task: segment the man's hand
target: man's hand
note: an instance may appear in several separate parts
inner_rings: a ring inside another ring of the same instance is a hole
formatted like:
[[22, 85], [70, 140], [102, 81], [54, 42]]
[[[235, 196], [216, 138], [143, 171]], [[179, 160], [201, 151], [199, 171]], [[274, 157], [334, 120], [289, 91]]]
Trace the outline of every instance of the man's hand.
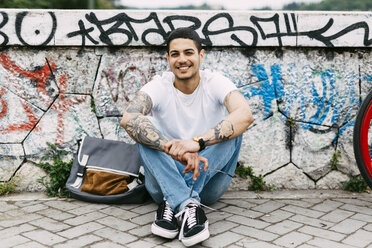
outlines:
[[181, 162], [182, 164], [186, 165], [186, 166], [182, 173], [187, 173], [191, 171], [193, 171], [193, 179], [195, 182], [200, 174], [199, 169], [199, 164], [200, 162], [204, 163], [204, 167], [203, 168], [204, 171], [207, 171], [208, 167], [208, 159], [202, 156], [195, 152], [194, 153], [190, 153], [188, 152], [183, 155]]
[[196, 142], [192, 140], [181, 140], [175, 139], [170, 141], [165, 144], [164, 150], [168, 155], [172, 156], [172, 158], [181, 162], [185, 154], [189, 152], [190, 153], [196, 153], [200, 148], [199, 143]]

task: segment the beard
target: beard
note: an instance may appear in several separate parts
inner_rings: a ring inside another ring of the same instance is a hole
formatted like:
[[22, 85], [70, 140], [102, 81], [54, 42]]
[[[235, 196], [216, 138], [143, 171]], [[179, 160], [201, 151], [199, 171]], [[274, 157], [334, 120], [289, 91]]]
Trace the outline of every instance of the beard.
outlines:
[[182, 73], [180, 77], [177, 73], [174, 73], [174, 74], [177, 79], [178, 80], [183, 81], [187, 81], [193, 78], [197, 75], [199, 69], [195, 70], [194, 73], [193, 71], [191, 75], [182, 75]]

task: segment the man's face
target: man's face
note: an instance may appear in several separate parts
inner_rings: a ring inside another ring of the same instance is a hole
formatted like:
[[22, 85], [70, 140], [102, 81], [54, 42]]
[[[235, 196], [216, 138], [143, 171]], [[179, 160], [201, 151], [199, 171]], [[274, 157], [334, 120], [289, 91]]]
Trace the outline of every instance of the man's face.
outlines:
[[195, 44], [193, 40], [181, 38], [178, 38], [171, 41], [169, 45], [169, 54], [166, 54], [167, 59], [170, 67], [172, 71], [175, 75], [176, 79], [181, 80], [188, 80], [193, 78], [199, 75], [199, 64], [203, 61], [204, 57], [204, 50], [202, 49], [199, 54]]

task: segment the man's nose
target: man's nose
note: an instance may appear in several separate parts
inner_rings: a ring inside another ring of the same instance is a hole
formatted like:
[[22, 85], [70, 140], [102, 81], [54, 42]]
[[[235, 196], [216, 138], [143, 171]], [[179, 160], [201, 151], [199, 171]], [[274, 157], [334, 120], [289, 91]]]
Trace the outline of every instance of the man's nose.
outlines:
[[186, 62], [187, 58], [186, 60], [186, 57], [182, 52], [179, 57], [179, 62]]

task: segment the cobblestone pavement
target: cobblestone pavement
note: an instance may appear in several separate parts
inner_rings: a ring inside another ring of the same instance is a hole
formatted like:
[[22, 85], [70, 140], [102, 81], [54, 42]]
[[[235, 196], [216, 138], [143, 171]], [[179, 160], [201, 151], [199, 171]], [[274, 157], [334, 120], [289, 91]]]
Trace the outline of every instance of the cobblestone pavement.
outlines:
[[[212, 206], [222, 212], [206, 210], [210, 225], [211, 238], [196, 247], [248, 247], [252, 248], [295, 247], [307, 248], [312, 247], [342, 248], [351, 247], [365, 247], [372, 248], [372, 195], [367, 193], [359, 194], [354, 194], [341, 191], [275, 191], [261, 194], [241, 192], [227, 192], [220, 201]], [[95, 247], [113, 248], [118, 247], [184, 247], [180, 241], [162, 239], [151, 234], [150, 229], [157, 206], [151, 202], [140, 205], [108, 205], [87, 203], [70, 199], [47, 199], [44, 194], [23, 193], [4, 197], [0, 197], [0, 247], [25, 247], [29, 248], [38, 247]]]

